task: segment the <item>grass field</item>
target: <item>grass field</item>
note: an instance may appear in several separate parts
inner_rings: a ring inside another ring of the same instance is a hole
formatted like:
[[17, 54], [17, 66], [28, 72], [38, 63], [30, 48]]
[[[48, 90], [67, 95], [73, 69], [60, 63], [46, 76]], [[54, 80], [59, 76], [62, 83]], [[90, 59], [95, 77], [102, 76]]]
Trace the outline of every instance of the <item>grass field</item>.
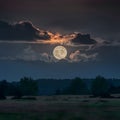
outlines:
[[107, 99], [93, 98], [89, 98], [86, 96], [40, 96], [42, 97], [38, 97], [37, 100], [11, 100], [9, 99], [0, 101], [0, 120], [120, 120], [120, 99]]

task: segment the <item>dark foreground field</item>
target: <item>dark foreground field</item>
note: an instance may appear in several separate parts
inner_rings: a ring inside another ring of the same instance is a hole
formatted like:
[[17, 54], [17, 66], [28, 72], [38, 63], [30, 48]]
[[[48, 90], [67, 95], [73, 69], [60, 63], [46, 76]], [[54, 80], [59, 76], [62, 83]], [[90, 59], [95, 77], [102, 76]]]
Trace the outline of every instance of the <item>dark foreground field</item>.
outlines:
[[0, 120], [120, 120], [120, 99], [109, 99], [91, 98], [87, 98], [87, 96], [44, 96], [40, 96], [42, 97], [38, 97], [37, 100], [11, 100], [9, 99], [0, 101]]

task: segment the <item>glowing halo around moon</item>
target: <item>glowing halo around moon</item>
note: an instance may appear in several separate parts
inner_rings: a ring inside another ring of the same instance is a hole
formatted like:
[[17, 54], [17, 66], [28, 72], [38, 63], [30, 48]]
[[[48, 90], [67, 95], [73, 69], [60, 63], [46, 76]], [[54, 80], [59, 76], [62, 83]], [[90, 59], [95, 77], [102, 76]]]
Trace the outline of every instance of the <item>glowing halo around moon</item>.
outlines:
[[61, 46], [56, 46], [53, 51], [53, 56], [57, 59], [59, 60], [64, 59], [67, 55], [67, 51], [65, 47]]

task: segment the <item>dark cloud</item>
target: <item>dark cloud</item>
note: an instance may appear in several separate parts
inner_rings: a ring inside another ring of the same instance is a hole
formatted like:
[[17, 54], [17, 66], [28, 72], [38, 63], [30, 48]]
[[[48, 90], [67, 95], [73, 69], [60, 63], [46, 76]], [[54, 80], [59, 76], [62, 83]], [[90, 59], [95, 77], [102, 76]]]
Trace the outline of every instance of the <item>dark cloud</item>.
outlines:
[[46, 31], [42, 31], [40, 30], [34, 26], [33, 25], [31, 22], [27, 21], [22, 21], [18, 23], [14, 24], [10, 24], [6, 22], [2, 21], [0, 21], [0, 40], [18, 40], [22, 41], [20, 40], [25, 41], [23, 40], [32, 41], [37, 39], [42, 40], [40, 39], [45, 40], [50, 39], [50, 37]]
[[98, 43], [93, 39], [91, 39], [90, 34], [83, 34], [77, 33], [75, 37], [75, 38], [72, 39], [72, 42], [76, 44], [93, 44]]

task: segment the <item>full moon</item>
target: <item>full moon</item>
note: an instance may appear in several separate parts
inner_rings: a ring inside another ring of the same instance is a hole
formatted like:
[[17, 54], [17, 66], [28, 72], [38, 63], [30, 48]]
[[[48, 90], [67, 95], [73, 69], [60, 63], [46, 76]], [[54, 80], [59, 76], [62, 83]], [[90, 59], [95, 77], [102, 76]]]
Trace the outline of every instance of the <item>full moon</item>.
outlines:
[[64, 59], [67, 55], [67, 51], [65, 47], [61, 46], [56, 46], [53, 51], [53, 54], [55, 58], [59, 60]]

